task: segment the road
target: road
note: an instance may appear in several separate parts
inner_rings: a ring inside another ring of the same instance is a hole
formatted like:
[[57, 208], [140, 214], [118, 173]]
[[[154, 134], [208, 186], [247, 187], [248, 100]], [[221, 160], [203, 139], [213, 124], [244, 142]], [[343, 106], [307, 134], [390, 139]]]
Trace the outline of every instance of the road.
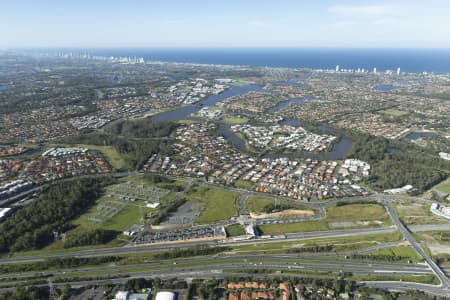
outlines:
[[444, 272], [440, 268], [423, 250], [418, 243], [417, 243], [408, 230], [399, 219], [394, 209], [390, 202], [384, 201], [383, 203], [387, 210], [393, 222], [403, 236], [410, 244], [414, 249], [419, 256], [426, 261], [435, 274], [441, 282], [441, 287], [443, 291], [449, 291], [449, 281]]
[[97, 249], [68, 252], [30, 256], [4, 258], [0, 260], [0, 264], [33, 262], [42, 261], [51, 258], [78, 257], [87, 257], [102, 256], [119, 255], [157, 251], [180, 248], [186, 248], [201, 245], [218, 246], [231, 246], [260, 244], [284, 242], [302, 240], [322, 238], [341, 237], [376, 234], [391, 233], [397, 230], [393, 227], [381, 227], [377, 228], [371, 228], [321, 231], [287, 234], [283, 237], [268, 239], [258, 239], [238, 241], [231, 240], [213, 241], [204, 241], [204, 240], [188, 242], [149, 244], [137, 246], [131, 246], [108, 248], [101, 248]]
[[[306, 202], [278, 196], [211, 184], [194, 179], [178, 178], [189, 182], [189, 187], [196, 183], [216, 188], [239, 193], [238, 205], [240, 213], [246, 213], [243, 200], [252, 195], [272, 199], [282, 202], [298, 204], [313, 209], [319, 213], [316, 217], [322, 218], [326, 207], [341, 202], [350, 203], [364, 201], [377, 201], [385, 207], [394, 225], [390, 227], [322, 231], [287, 234], [284, 238], [262, 239], [243, 241], [226, 240], [222, 241], [196, 241], [107, 248], [22, 257], [13, 257], [0, 259], [0, 264], [32, 262], [41, 261], [49, 258], [82, 257], [117, 255], [140, 253], [190, 247], [198, 245], [218, 245], [223, 246], [272, 243], [310, 239], [342, 237], [375, 234], [391, 233], [398, 230], [427, 265], [408, 265], [373, 263], [349, 261], [338, 261], [328, 256], [310, 255], [307, 262], [291, 263], [282, 261], [293, 257], [289, 256], [274, 257], [251, 255], [238, 258], [244, 260], [256, 260], [261, 259], [261, 264], [250, 263], [244, 264], [235, 262], [236, 256], [214, 266], [216, 269], [207, 266], [185, 269], [173, 266], [166, 270], [155, 270], [151, 272], [140, 271], [136, 272], [124, 273], [122, 280], [131, 276], [170, 276], [182, 277], [184, 273], [198, 276], [202, 274], [212, 276], [219, 274], [224, 270], [242, 270], [255, 268], [292, 269], [300, 269], [325, 272], [349, 272], [362, 274], [392, 275], [435, 274], [442, 284], [434, 286], [420, 284], [391, 282], [364, 282], [365, 285], [404, 290], [409, 289], [418, 289], [435, 295], [448, 296], [450, 284], [443, 270], [426, 254], [407, 229], [400, 221], [390, 202], [396, 200], [403, 200], [421, 202], [427, 201], [421, 198], [395, 195], [372, 194], [367, 196], [327, 200], [319, 202]], [[82, 268], [74, 270], [67, 270], [62, 272], [83, 272], [103, 270], [125, 270], [131, 266], [117, 266], [105, 267], [99, 266], [90, 268]], [[436, 225], [429, 225], [411, 226], [411, 231], [449, 230], [450, 224], [440, 224]], [[395, 245], [381, 244], [365, 251], [371, 251]], [[137, 173], [121, 173], [107, 174], [119, 177], [134, 175]], [[38, 191], [42, 186], [17, 196], [16, 200], [29, 193]], [[212, 262], [211, 258], [202, 258], [195, 261]], [[271, 259], [278, 259], [276, 263], [267, 262]], [[90, 280], [89, 284], [96, 283]], [[143, 265], [149, 267], [149, 263]], [[445, 272], [450, 272], [447, 268]]]

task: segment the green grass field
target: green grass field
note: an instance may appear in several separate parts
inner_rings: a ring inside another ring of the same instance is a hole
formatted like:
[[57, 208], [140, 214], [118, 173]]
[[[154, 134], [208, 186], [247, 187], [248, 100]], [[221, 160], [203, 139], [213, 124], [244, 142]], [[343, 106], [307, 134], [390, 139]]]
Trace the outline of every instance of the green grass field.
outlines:
[[251, 182], [242, 180], [236, 180], [238, 181], [234, 182], [234, 186], [237, 188], [239, 188], [247, 190], [251, 190], [253, 188], [253, 184]]
[[412, 247], [408, 246], [399, 246], [395, 247], [384, 249], [377, 250], [367, 253], [367, 255], [386, 256], [386, 258], [395, 256], [398, 257], [402, 257], [417, 263], [418, 262], [422, 261], [422, 260], [414, 250]]
[[447, 181], [442, 182], [433, 188], [441, 192], [446, 194], [450, 194], [450, 179], [445, 180]]
[[236, 236], [245, 235], [245, 230], [243, 226], [239, 224], [234, 224], [226, 227], [226, 229], [227, 235], [231, 237]]
[[222, 121], [229, 124], [244, 124], [248, 123], [249, 119], [244, 117], [226, 117], [222, 118]]
[[187, 119], [185, 120], [179, 120], [177, 123], [184, 125], [188, 125], [190, 124], [197, 123], [193, 120], [189, 120]]
[[380, 205], [376, 204], [347, 204], [349, 205], [336, 206], [327, 208], [327, 221], [365, 221], [376, 220], [385, 221], [389, 219], [389, 217], [386, 212], [384, 208]]
[[212, 189], [202, 186], [196, 186], [189, 191], [185, 196], [187, 200], [194, 202], [200, 203], [203, 205], [203, 209], [200, 215], [196, 221], [197, 224], [207, 224], [230, 219], [232, 217], [237, 215], [236, 202], [238, 195], [237, 193], [229, 192], [217, 189]]
[[317, 221], [308, 221], [292, 223], [271, 224], [259, 225], [258, 228], [262, 235], [276, 235], [288, 233], [301, 232], [328, 230], [329, 228], [326, 221], [322, 220]]
[[400, 117], [408, 114], [409, 113], [404, 111], [393, 109], [388, 109], [381, 112], [384, 114], [390, 116], [396, 117]]
[[249, 196], [246, 201], [245, 204], [246, 208], [248, 212], [255, 212], [257, 213], [262, 211], [264, 207], [265, 207], [270, 204], [274, 204], [274, 201], [270, 199], [258, 197], [256, 196]]
[[333, 245], [335, 251], [345, 251], [361, 249], [376, 245], [380, 243], [398, 241], [402, 238], [398, 231], [386, 234], [377, 234], [346, 237], [339, 237], [320, 239], [309, 239], [285, 242], [278, 242], [261, 244], [243, 245], [237, 245], [232, 247], [232, 252], [247, 253], [261, 252], [264, 253], [284, 253], [289, 249], [297, 247], [305, 247], [315, 245]]

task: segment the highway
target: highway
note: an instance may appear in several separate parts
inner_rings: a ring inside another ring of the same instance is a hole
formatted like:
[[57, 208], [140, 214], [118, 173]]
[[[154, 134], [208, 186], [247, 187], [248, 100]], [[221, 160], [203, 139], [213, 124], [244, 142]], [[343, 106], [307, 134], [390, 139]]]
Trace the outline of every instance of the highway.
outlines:
[[385, 201], [384, 204], [392, 220], [405, 239], [409, 242], [416, 252], [418, 254], [426, 261], [435, 274], [441, 282], [441, 286], [442, 290], [448, 291], [450, 286], [449, 281], [444, 272], [440, 268], [423, 250], [420, 246], [414, 239], [408, 230], [399, 219], [393, 207], [389, 202]]
[[[333, 253], [322, 253], [295, 255], [242, 255], [231, 257], [213, 257], [195, 258], [195, 262], [206, 265], [198, 266], [183, 267], [184, 261], [174, 266], [169, 262], [151, 263], [123, 266], [103, 266], [85, 267], [74, 269], [61, 270], [53, 274], [66, 275], [101, 271], [106, 272], [120, 271], [120, 278], [114, 280], [121, 282], [131, 277], [153, 276], [168, 277], [203, 277], [222, 276], [222, 271], [268, 268], [278, 270], [299, 270], [323, 272], [349, 272], [358, 274], [381, 275], [427, 275], [434, 274], [441, 282], [439, 286], [409, 283], [389, 282], [364, 282], [365, 285], [398, 290], [417, 289], [439, 296], [449, 296], [450, 283], [444, 272], [450, 273], [450, 269], [441, 270], [423, 250], [409, 232], [441, 230], [450, 230], [450, 224], [443, 224], [411, 226], [409, 230], [402, 224], [390, 202], [396, 200], [423, 202], [427, 200], [415, 197], [394, 195], [372, 194], [367, 196], [327, 200], [319, 202], [306, 202], [273, 195], [210, 184], [196, 179], [175, 178], [190, 182], [189, 186], [196, 183], [239, 193], [238, 206], [240, 214], [246, 214], [244, 201], [250, 194], [287, 203], [294, 203], [314, 209], [317, 214], [315, 218], [324, 218], [325, 207], [341, 202], [351, 203], [363, 201], [377, 201], [385, 207], [394, 225], [390, 227], [332, 230], [287, 234], [283, 237], [237, 241], [232, 240], [208, 241], [194, 241], [138, 245], [131, 245], [123, 247], [105, 248], [29, 256], [2, 258], [0, 264], [10, 264], [42, 261], [51, 258], [107, 256], [142, 253], [189, 247], [200, 245], [220, 246], [247, 245], [284, 242], [312, 239], [330, 238], [377, 234], [387, 234], [398, 230], [426, 264], [402, 264], [358, 261], [350, 260], [338, 260], [332, 257]], [[346, 252], [349, 254], [368, 252], [394, 246], [399, 243], [386, 243], [364, 249]], [[37, 272], [31, 272], [27, 274], [9, 274], [0, 276], [0, 278], [10, 278], [14, 276], [25, 278]], [[110, 175], [121, 177], [136, 174], [125, 172]], [[43, 187], [42, 186], [15, 197], [18, 199]], [[89, 281], [89, 284], [100, 283], [105, 280]], [[131, 269], [140, 269], [137, 271], [127, 272]], [[51, 272], [38, 272], [44, 275]], [[150, 271], [146, 271], [150, 268], [157, 268]], [[293, 264], [292, 260], [299, 260]], [[77, 285], [75, 281], [71, 284]]]
[[78, 257], [108, 256], [150, 252], [182, 248], [186, 248], [199, 245], [220, 246], [235, 246], [283, 242], [323, 238], [345, 237], [374, 234], [391, 233], [397, 229], [393, 227], [378, 227], [376, 228], [371, 228], [319, 231], [289, 234], [287, 234], [283, 237], [268, 239], [256, 239], [235, 241], [231, 239], [218, 241], [206, 241], [202, 240], [198, 241], [149, 244], [135, 246], [131, 246], [108, 248], [102, 248], [69, 252], [67, 251], [59, 253], [28, 256], [4, 258], [0, 259], [0, 264], [33, 262], [42, 261], [51, 258]]

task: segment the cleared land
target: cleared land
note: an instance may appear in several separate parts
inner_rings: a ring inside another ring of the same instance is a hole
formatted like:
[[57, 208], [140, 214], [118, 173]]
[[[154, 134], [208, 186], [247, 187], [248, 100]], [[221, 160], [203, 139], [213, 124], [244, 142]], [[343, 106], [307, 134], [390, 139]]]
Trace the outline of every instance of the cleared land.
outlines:
[[385, 221], [389, 219], [389, 217], [386, 212], [382, 205], [376, 204], [350, 204], [346, 205], [331, 207], [327, 208], [327, 221], [369, 221], [374, 220]]
[[449, 222], [444, 218], [439, 217], [435, 215], [430, 212], [430, 208], [431, 204], [427, 204], [412, 202], [399, 201], [394, 204], [394, 207], [401, 221], [408, 225], [434, 224], [443, 223]]
[[186, 193], [185, 198], [189, 201], [202, 204], [202, 210], [200, 215], [195, 222], [198, 224], [208, 224], [230, 219], [232, 217], [237, 215], [236, 202], [238, 195], [237, 193], [229, 192], [217, 189], [211, 189], [207, 187], [200, 186], [196, 186]]

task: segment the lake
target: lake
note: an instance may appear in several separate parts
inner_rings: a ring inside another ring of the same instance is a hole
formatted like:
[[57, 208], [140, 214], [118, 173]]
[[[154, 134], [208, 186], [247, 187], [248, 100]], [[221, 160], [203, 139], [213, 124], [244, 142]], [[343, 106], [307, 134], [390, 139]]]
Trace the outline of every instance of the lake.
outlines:
[[151, 120], [156, 121], [176, 121], [190, 119], [192, 114], [197, 112], [204, 106], [213, 106], [217, 103], [226, 99], [230, 97], [246, 93], [252, 91], [261, 92], [265, 91], [261, 86], [252, 84], [254, 85], [238, 86], [232, 86], [227, 90], [217, 95], [211, 95], [197, 104], [191, 105], [187, 105], [179, 107], [171, 111], [161, 113], [150, 117]]
[[[252, 91], [266, 92], [260, 85], [248, 85], [246, 86], [231, 86], [229, 89], [218, 95], [211, 95], [197, 104], [182, 106], [171, 111], [160, 113], [149, 118], [154, 121], [177, 121], [181, 120], [192, 119], [191, 114], [195, 114], [204, 106], [213, 106], [229, 97], [234, 96]], [[346, 137], [342, 137], [340, 141], [334, 144], [331, 151], [319, 153], [298, 152], [283, 154], [268, 154], [264, 156], [273, 158], [280, 157], [286, 157], [295, 158], [302, 157], [326, 160], [342, 159], [346, 156], [352, 145], [352, 141]], [[238, 149], [243, 152], [247, 152], [245, 141], [240, 138], [230, 130], [230, 125], [222, 123], [220, 123], [218, 128], [222, 135]], [[315, 99], [311, 97], [305, 97], [297, 99], [289, 99], [278, 104], [269, 110], [274, 112], [284, 108], [293, 103], [302, 103], [307, 100]], [[301, 120], [293, 119], [286, 119], [279, 123], [283, 125], [301, 126]], [[320, 125], [319, 128], [322, 132], [329, 134], [333, 133], [331, 128], [325, 125]]]
[[413, 132], [411, 133], [410, 133], [406, 136], [408, 139], [415, 140], [419, 138], [422, 138], [426, 139], [431, 138], [435, 136], [436, 136], [436, 134], [432, 132]]
[[375, 86], [373, 89], [376, 91], [386, 92], [395, 90], [400, 89], [403, 87], [392, 85], [377, 85], [379, 86]]

